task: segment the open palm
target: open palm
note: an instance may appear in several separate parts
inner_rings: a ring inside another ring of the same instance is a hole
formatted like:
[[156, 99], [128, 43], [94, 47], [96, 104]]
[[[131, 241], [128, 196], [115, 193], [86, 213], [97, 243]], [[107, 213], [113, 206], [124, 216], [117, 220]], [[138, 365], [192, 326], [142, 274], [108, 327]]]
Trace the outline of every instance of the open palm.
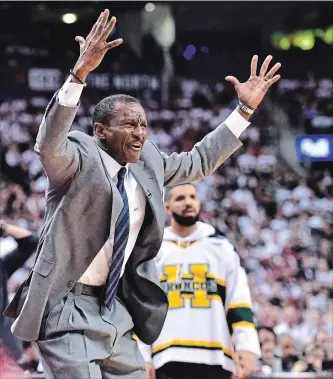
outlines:
[[78, 36], [74, 39], [80, 44], [80, 56], [74, 67], [74, 72], [80, 72], [81, 79], [84, 80], [88, 74], [99, 66], [107, 52], [108, 51], [120, 45], [124, 41], [120, 38], [107, 43], [107, 39], [112, 31], [116, 23], [116, 18], [114, 17], [108, 22], [110, 12], [107, 8], [105, 11], [101, 13], [87, 37]]
[[272, 59], [272, 56], [267, 56], [261, 67], [259, 77], [257, 74], [258, 56], [254, 55], [251, 62], [251, 70], [249, 80], [241, 84], [236, 77], [232, 76], [227, 76], [225, 79], [233, 84], [236, 91], [238, 95], [239, 100], [246, 105], [252, 109], [256, 109], [263, 99], [267, 91], [273, 83], [277, 82], [280, 78], [280, 75], [274, 75], [279, 68], [281, 67], [281, 63], [276, 63], [270, 70], [266, 75], [268, 68], [270, 63]]

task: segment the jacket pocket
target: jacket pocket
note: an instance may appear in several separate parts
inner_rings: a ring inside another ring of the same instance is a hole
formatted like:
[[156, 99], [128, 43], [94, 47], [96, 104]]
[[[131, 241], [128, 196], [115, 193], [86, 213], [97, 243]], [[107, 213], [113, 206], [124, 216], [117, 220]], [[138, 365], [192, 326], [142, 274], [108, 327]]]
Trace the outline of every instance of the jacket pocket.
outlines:
[[33, 266], [33, 271], [39, 274], [44, 277], [46, 277], [49, 275], [53, 268], [54, 267], [54, 263], [50, 261], [46, 260], [41, 257], [39, 257], [36, 262], [34, 268]]

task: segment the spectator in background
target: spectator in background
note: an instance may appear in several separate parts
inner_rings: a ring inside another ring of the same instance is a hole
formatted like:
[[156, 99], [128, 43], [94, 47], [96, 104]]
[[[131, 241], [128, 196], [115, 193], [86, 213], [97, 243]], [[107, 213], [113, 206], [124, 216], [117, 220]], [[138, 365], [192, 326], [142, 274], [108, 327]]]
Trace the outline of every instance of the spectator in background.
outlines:
[[311, 372], [320, 373], [322, 370], [322, 364], [326, 357], [326, 353], [324, 348], [318, 345], [313, 344], [309, 344], [304, 347], [303, 353], [303, 359], [296, 362], [292, 369], [292, 373]]
[[258, 171], [265, 173], [269, 173], [273, 172], [274, 167], [277, 163], [277, 159], [275, 155], [273, 155], [272, 150], [267, 147], [261, 149], [261, 153], [259, 155], [257, 159], [257, 165]]
[[301, 313], [299, 307], [294, 304], [288, 304], [283, 310], [283, 321], [275, 327], [274, 331], [278, 336], [286, 334], [298, 339], [300, 338]]
[[274, 342], [270, 341], [267, 341], [262, 344], [261, 348], [261, 352], [262, 356], [259, 361], [258, 364], [259, 371], [260, 371], [264, 374], [268, 374], [277, 373], [282, 371], [282, 365], [281, 358], [280, 358], [275, 354], [275, 350], [276, 346]]
[[313, 192], [307, 185], [306, 180], [302, 179], [301, 181], [300, 179], [299, 185], [292, 191], [292, 195], [295, 200], [299, 201], [310, 198], [312, 196]]
[[281, 355], [282, 371], [285, 372], [291, 372], [292, 369], [295, 363], [297, 362], [298, 358], [296, 354], [295, 343], [294, 339], [288, 335], [281, 335], [279, 339], [279, 344], [281, 351]]
[[332, 340], [330, 336], [326, 331], [320, 330], [316, 335], [313, 341], [315, 345], [323, 347], [325, 351], [326, 358], [324, 362], [323, 363], [323, 369], [331, 371], [333, 371], [333, 347]]
[[[268, 175], [261, 172], [257, 163], [262, 148], [271, 144], [269, 154], [276, 155], [275, 146], [276, 140], [267, 137], [274, 134], [274, 126], [265, 108], [261, 108], [253, 114], [252, 124], [241, 134], [244, 148], [227, 160], [213, 176], [199, 183], [198, 190], [203, 206], [201, 214], [202, 220], [212, 224], [218, 231], [226, 236], [237, 246], [242, 262], [248, 273], [256, 321], [259, 328], [259, 336], [269, 334], [260, 330], [261, 326], [274, 328], [284, 323], [284, 309], [296, 301], [300, 307], [295, 335], [290, 335], [294, 340], [297, 356], [315, 335], [300, 328], [304, 316], [307, 329], [310, 317], [307, 313], [309, 309], [319, 309], [322, 313], [320, 327], [316, 335], [321, 340], [322, 333], [327, 334], [330, 340], [325, 345], [326, 354], [332, 356], [333, 319], [332, 260], [332, 234], [333, 186], [332, 171], [330, 167], [311, 172], [304, 182], [307, 188], [304, 192], [313, 194], [297, 200], [292, 193], [299, 185], [299, 178], [290, 170], [276, 162], [273, 166], [268, 164], [269, 159], [261, 157], [260, 167], [267, 166], [271, 171]], [[0, 210], [19, 225], [37, 232], [41, 230], [45, 206], [43, 199], [45, 188], [45, 177], [39, 161], [33, 151], [33, 146], [45, 107], [49, 101], [46, 96], [28, 96], [21, 100], [18, 96], [0, 102], [0, 142], [1, 166], [0, 175], [5, 173], [7, 177], [0, 178]], [[232, 112], [232, 99], [223, 88], [214, 85], [222, 96], [203, 102], [210, 105], [209, 109], [197, 108], [192, 112], [193, 105], [192, 92], [200, 83], [181, 79], [177, 82], [181, 88], [167, 107], [163, 108], [148, 104], [147, 116], [152, 134], [160, 135], [161, 129], [171, 137], [164, 141], [158, 136], [156, 143], [160, 148], [164, 145], [167, 152], [180, 151], [182, 145], [188, 150], [199, 140], [200, 133], [209, 119], [208, 131]], [[319, 113], [317, 94], [323, 92], [324, 83], [317, 81], [302, 95], [292, 93], [288, 104], [281, 107], [294, 113], [298, 122], [303, 111], [309, 109], [309, 119], [317, 117]], [[88, 133], [93, 133], [89, 122], [96, 100], [94, 91], [86, 93], [76, 119], [78, 124]], [[254, 200], [244, 206], [233, 199], [233, 193], [245, 183], [246, 188], [253, 194]], [[19, 168], [7, 166], [4, 155], [10, 146], [11, 152], [17, 150], [21, 153]], [[333, 104], [332, 79], [325, 87], [326, 98], [329, 104]], [[257, 196], [257, 188], [263, 188], [263, 200]], [[15, 288], [11, 283], [8, 296], [12, 296]], [[276, 344], [276, 354], [282, 349], [281, 344]], [[257, 213], [254, 219], [248, 215], [253, 211]], [[290, 333], [284, 331], [279, 334], [280, 338]], [[11, 251], [10, 239], [5, 241]], [[278, 101], [283, 100], [284, 95], [280, 94]], [[274, 205], [277, 212], [273, 216]], [[13, 275], [10, 282], [17, 278]], [[19, 148], [12, 148], [13, 143]], [[275, 340], [273, 335], [268, 340]]]
[[311, 342], [322, 327], [323, 323], [323, 313], [318, 309], [308, 309], [305, 315], [305, 320], [303, 324], [302, 333], [302, 337], [304, 342], [306, 343]]
[[3, 256], [0, 256], [0, 339], [15, 359], [21, 358], [22, 350], [22, 342], [11, 333], [10, 329], [12, 321], [8, 318], [2, 315], [8, 303], [7, 281], [15, 271], [22, 267], [36, 249], [38, 242], [38, 238], [29, 231], [17, 226], [9, 224], [2, 220], [0, 220], [0, 239], [6, 237], [10, 237], [14, 238], [17, 244], [17, 248]]
[[[147, 372], [154, 378], [161, 379], [173, 379], [230, 378], [232, 371], [239, 378], [247, 377], [255, 369], [256, 361], [260, 354], [258, 337], [254, 326], [251, 299], [245, 272], [241, 266], [239, 257], [231, 243], [225, 238], [216, 236], [216, 231], [211, 225], [198, 221], [201, 207], [196, 188], [191, 184], [183, 184], [170, 189], [167, 196], [166, 210], [172, 224], [164, 230], [163, 243], [155, 260], [162, 287], [168, 295], [169, 309], [162, 331], [155, 343], [150, 346], [139, 343], [143, 355], [147, 363]], [[216, 324], [214, 320], [223, 320]]]
[[259, 340], [260, 344], [261, 345], [266, 342], [271, 342], [275, 344], [277, 340], [277, 338], [273, 328], [269, 327], [261, 326], [263, 327], [258, 327], [257, 331], [258, 331]]
[[317, 345], [322, 346], [326, 345], [330, 342], [330, 338], [327, 332], [320, 330], [316, 335], [313, 342]]

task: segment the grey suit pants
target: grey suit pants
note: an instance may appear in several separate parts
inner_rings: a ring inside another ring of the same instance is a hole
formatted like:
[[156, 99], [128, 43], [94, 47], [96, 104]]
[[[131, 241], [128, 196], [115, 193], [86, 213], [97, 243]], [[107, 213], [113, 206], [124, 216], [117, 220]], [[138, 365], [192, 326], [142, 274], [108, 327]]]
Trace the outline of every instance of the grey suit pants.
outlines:
[[101, 304], [100, 299], [84, 295], [77, 295], [70, 292], [67, 297], [55, 306], [46, 318], [41, 332], [40, 339], [34, 343], [40, 355], [44, 370], [48, 379], [145, 379], [145, 363], [136, 342], [133, 338], [133, 320], [124, 306], [117, 298], [111, 311]]

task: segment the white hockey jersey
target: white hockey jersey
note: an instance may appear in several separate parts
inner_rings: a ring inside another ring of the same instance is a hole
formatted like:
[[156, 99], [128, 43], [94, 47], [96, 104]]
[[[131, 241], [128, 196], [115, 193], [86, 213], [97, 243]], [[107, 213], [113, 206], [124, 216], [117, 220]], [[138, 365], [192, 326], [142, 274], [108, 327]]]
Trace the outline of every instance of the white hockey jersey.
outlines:
[[156, 263], [161, 285], [169, 297], [169, 309], [165, 323], [159, 338], [152, 346], [148, 346], [139, 341], [139, 347], [146, 361], [151, 362], [156, 369], [168, 362], [188, 362], [212, 365], [221, 365], [224, 369], [233, 372], [234, 364], [232, 359], [234, 350], [243, 350], [250, 351], [260, 357], [260, 349], [257, 333], [253, 321], [250, 293], [245, 272], [241, 266], [239, 257], [233, 246], [225, 237], [213, 237], [215, 230], [212, 226], [198, 221], [196, 230], [190, 235], [184, 239], [173, 233], [170, 227], [166, 228], [161, 249], [156, 259]]

